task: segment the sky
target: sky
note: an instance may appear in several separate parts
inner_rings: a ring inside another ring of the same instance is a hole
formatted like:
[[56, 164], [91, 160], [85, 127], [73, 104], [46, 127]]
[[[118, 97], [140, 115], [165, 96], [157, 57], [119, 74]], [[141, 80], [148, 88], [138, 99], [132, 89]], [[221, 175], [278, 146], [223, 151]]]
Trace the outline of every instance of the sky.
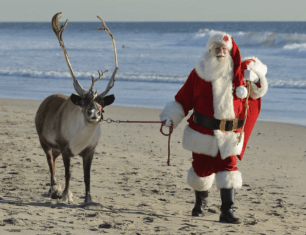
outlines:
[[306, 21], [306, 0], [209, 0], [0, 0], [0, 22], [49, 22], [54, 14], [58, 12], [63, 12], [62, 17], [71, 21], [96, 21], [96, 15], [100, 16], [107, 21], [121, 22], [140, 21]]

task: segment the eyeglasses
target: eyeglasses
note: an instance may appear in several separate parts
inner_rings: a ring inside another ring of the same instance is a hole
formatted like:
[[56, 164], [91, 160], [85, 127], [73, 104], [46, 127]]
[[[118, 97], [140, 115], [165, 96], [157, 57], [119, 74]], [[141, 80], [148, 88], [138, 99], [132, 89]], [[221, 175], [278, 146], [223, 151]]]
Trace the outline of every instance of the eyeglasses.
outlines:
[[229, 50], [224, 46], [220, 47], [218, 47], [214, 48], [214, 53], [216, 54], [220, 54], [222, 52], [224, 54], [228, 54]]

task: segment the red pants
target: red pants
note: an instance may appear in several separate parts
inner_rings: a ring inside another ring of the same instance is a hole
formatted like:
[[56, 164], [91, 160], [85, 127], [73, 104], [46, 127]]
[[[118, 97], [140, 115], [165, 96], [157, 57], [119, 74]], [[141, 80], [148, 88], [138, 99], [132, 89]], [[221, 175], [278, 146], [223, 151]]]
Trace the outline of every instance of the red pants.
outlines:
[[215, 157], [207, 156], [209, 155], [193, 153], [193, 160], [192, 165], [195, 172], [199, 177], [205, 177], [217, 172], [224, 171], [236, 171], [239, 169], [236, 167], [237, 161], [237, 159], [236, 155], [227, 158], [223, 160], [221, 158], [220, 153]]

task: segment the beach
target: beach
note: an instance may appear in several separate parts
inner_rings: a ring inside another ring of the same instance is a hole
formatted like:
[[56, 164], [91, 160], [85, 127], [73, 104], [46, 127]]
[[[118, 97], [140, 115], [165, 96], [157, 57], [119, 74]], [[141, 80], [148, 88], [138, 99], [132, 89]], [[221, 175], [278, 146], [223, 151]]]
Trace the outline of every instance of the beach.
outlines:
[[[83, 205], [85, 190], [81, 157], [76, 156], [71, 160], [72, 168], [71, 172], [72, 176], [70, 184], [74, 202], [70, 204], [62, 203], [61, 199], [52, 199], [47, 196], [50, 185], [50, 175], [45, 155], [39, 143], [34, 122], [35, 114], [41, 101], [37, 100], [13, 99], [0, 98], [0, 175], [1, 179], [0, 206], [0, 234], [131, 234], [278, 234], [306, 234], [306, 205], [305, 168], [306, 152], [305, 139], [306, 127], [274, 122], [257, 122], [253, 131], [243, 160], [237, 164], [242, 174], [243, 182], [242, 188], [237, 190], [236, 201], [233, 208], [237, 217], [241, 218], [242, 223], [238, 225], [218, 223], [221, 203], [219, 191], [214, 184], [210, 192], [208, 204], [204, 217], [190, 217], [194, 202], [194, 193], [185, 181], [192, 160], [190, 152], [182, 148], [182, 136], [187, 117], [174, 131], [171, 137], [171, 153], [170, 166], [167, 165], [168, 138], [160, 133], [160, 124], [118, 123], [101, 122], [102, 135], [97, 146], [91, 170], [91, 193], [93, 201], [101, 205], [87, 206]], [[158, 121], [161, 109], [139, 108], [116, 106], [105, 107], [104, 119], [127, 121]], [[64, 189], [64, 169], [61, 155], [56, 162], [56, 178]]]

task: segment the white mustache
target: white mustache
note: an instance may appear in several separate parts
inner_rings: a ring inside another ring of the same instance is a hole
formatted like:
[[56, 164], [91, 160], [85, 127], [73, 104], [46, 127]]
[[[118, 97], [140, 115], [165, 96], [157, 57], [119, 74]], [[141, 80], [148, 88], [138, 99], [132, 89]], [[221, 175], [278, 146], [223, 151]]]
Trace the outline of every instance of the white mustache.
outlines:
[[216, 57], [225, 57], [225, 54], [221, 52], [222, 53], [215, 54]]

